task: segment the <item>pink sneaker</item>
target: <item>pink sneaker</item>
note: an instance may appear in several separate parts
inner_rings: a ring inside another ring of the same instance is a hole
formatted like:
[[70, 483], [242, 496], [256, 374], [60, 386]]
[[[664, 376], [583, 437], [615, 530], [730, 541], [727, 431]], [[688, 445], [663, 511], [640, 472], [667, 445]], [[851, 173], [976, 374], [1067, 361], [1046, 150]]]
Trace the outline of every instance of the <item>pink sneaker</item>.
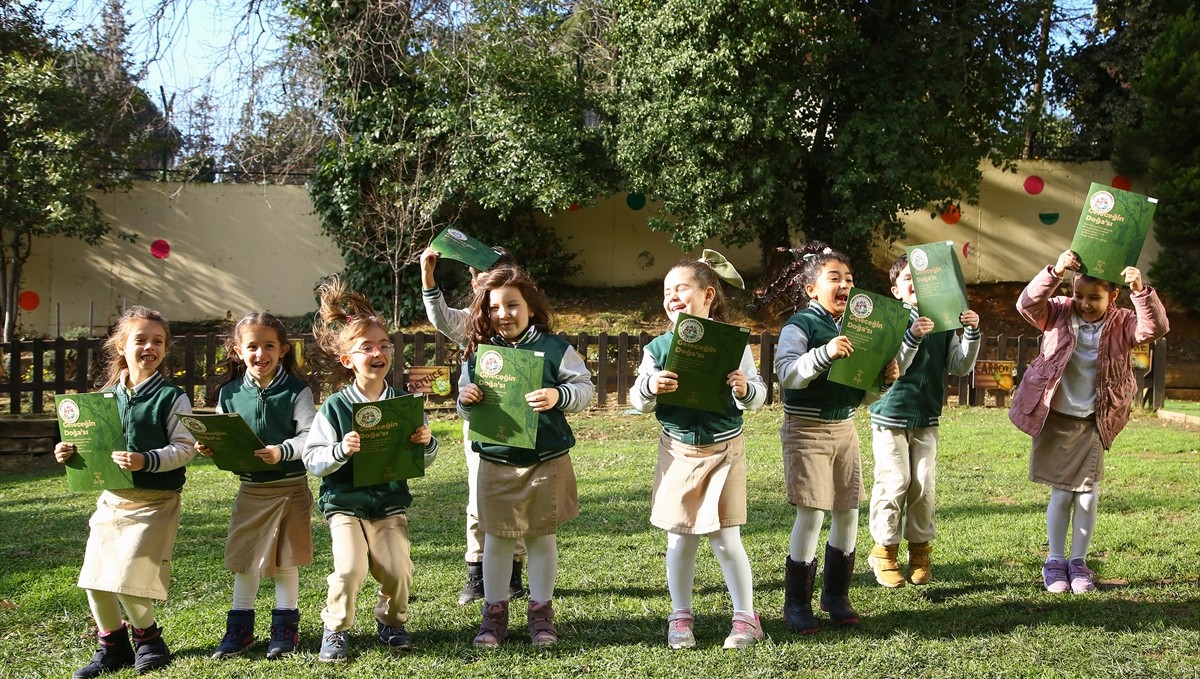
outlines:
[[694, 620], [690, 609], [672, 612], [668, 618], [668, 644], [671, 649], [693, 648], [695, 644], [693, 629]]
[[1068, 568], [1065, 562], [1058, 560], [1048, 560], [1043, 564], [1042, 572], [1045, 589], [1049, 592], [1054, 593], [1064, 593], [1070, 591], [1071, 587], [1068, 580]]
[[1067, 566], [1069, 577], [1071, 591], [1076, 594], [1083, 594], [1089, 592], [1095, 591], [1096, 587], [1094, 583], [1094, 571], [1088, 568], [1083, 558], [1078, 558], [1070, 561]]

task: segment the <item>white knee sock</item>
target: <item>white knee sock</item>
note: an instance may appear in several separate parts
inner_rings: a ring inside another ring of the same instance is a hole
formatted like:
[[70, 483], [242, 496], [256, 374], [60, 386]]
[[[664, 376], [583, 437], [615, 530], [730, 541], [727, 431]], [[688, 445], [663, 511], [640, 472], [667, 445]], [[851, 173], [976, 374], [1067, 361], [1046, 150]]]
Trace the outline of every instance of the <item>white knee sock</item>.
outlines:
[[832, 510], [831, 515], [831, 524], [828, 539], [829, 545], [848, 555], [854, 552], [857, 538], [859, 512], [857, 508], [848, 510]]
[[[509, 586], [512, 574], [513, 552], [516, 542], [516, 538], [506, 538], [485, 534], [483, 549], [483, 578], [485, 601], [491, 603], [495, 603], [509, 600], [510, 596]], [[532, 581], [532, 564], [530, 577]]]
[[1073, 530], [1071, 548], [1071, 559], [1085, 559], [1089, 550], [1096, 522], [1098, 495], [1097, 487], [1093, 485], [1092, 491], [1074, 493]]
[[118, 595], [112, 592], [87, 589], [86, 593], [90, 609], [99, 631], [105, 633], [119, 630], [123, 628], [124, 622], [119, 604]]
[[1047, 508], [1046, 521], [1049, 553], [1048, 560], [1065, 561], [1065, 552], [1066, 536], [1071, 514], [1074, 493], [1056, 488], [1052, 488]]
[[138, 629], [147, 629], [154, 625], [153, 599], [143, 597], [139, 597], [118, 593], [117, 597], [131, 625]]
[[709, 534], [710, 546], [722, 570], [731, 599], [734, 612], [754, 615], [752, 574], [749, 560], [741, 540], [740, 527], [730, 526]]
[[682, 534], [668, 531], [666, 558], [667, 582], [673, 611], [690, 610], [692, 602], [698, 546], [701, 535]]
[[235, 573], [234, 578], [232, 604], [233, 610], [254, 610], [256, 599], [260, 583], [260, 578], [257, 574]]
[[[541, 536], [526, 536], [527, 567], [529, 576], [529, 591], [530, 601], [543, 602], [552, 600], [556, 581], [558, 564], [556, 536], [553, 534]], [[507, 553], [511, 570], [512, 548]]]
[[298, 609], [299, 583], [298, 567], [293, 566], [288, 568], [277, 568], [275, 576], [275, 608], [286, 610]]
[[791, 534], [789, 548], [789, 556], [794, 562], [805, 563], [811, 562], [815, 558], [820, 531], [824, 518], [823, 510], [808, 507], [798, 506], [796, 518]]

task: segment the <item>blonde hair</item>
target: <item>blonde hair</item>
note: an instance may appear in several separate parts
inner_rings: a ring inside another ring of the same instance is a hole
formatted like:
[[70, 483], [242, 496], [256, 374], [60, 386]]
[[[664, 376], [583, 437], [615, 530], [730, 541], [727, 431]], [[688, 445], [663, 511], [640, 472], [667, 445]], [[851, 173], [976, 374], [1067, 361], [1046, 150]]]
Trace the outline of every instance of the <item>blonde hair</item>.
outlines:
[[388, 333], [389, 329], [383, 317], [378, 314], [365, 296], [349, 288], [344, 279], [334, 274], [329, 280], [318, 287], [319, 309], [313, 327], [314, 341], [319, 350], [328, 375], [328, 382], [332, 388], [338, 389], [352, 381], [354, 377], [354, 370], [343, 365], [338, 359], [346, 350], [349, 344], [372, 328], [377, 327]]
[[107, 361], [107, 368], [104, 381], [99, 388], [104, 389], [120, 383], [122, 373], [128, 370], [128, 364], [122, 352], [131, 332], [131, 326], [138, 321], [150, 321], [158, 323], [162, 326], [165, 337], [164, 356], [156, 371], [165, 378], [169, 377], [167, 366], [167, 357], [171, 344], [171, 334], [168, 321], [159, 312], [143, 306], [132, 306], [125, 310], [102, 347], [103, 354]]

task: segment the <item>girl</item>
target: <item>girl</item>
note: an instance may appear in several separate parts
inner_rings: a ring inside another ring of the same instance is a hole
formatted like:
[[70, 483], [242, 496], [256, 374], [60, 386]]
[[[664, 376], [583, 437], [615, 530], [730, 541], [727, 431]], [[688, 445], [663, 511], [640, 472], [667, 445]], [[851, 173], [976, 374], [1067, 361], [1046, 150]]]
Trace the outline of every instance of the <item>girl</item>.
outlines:
[[[127, 450], [112, 452], [112, 459], [120, 468], [132, 471], [134, 488], [102, 491], [89, 523], [90, 529], [78, 586], [85, 589], [98, 632], [99, 648], [88, 665], [72, 673], [75, 679], [91, 677], [133, 666], [140, 674], [167, 665], [172, 659], [154, 617], [153, 599], [166, 600], [171, 559], [180, 518], [181, 492], [185, 482], [184, 465], [195, 456], [194, 440], [175, 415], [191, 413], [191, 403], [182, 389], [164, 380], [163, 364], [170, 347], [169, 325], [160, 313], [138, 305], [127, 309], [104, 345], [109, 371], [101, 390], [115, 392], [124, 428]], [[75, 451], [73, 444], [59, 443], [54, 450], [56, 460], [64, 464]], [[122, 608], [132, 630], [133, 646], [122, 613]]]
[[[825, 564], [820, 605], [838, 625], [858, 624], [859, 616], [848, 600], [848, 592], [854, 566], [859, 504], [863, 495], [860, 465], [860, 443], [851, 418], [866, 392], [829, 381], [827, 372], [834, 361], [849, 356], [853, 349], [848, 338], [840, 333], [840, 322], [854, 284], [849, 258], [816, 240], [799, 249], [802, 259], [786, 270], [779, 289], [794, 292], [797, 306], [806, 305], [789, 319], [780, 332], [775, 367], [783, 392], [785, 418], [781, 430], [788, 501], [797, 508], [786, 565], [784, 614], [791, 630], [808, 634], [819, 632], [811, 605], [817, 563], [816, 552], [825, 510], [833, 512], [825, 553]], [[884, 368], [885, 384], [894, 381], [901, 374], [895, 359]]]
[[[1081, 261], [1069, 249], [1034, 277], [1019, 297], [1016, 308], [1029, 323], [1043, 331], [1040, 353], [1023, 375], [1010, 407], [1009, 418], [1019, 429], [1033, 437], [1029, 480], [1052, 487], [1046, 518], [1049, 553], [1042, 570], [1046, 591], [1083, 593], [1094, 591], [1093, 573], [1085, 563], [1096, 520], [1097, 484], [1102, 479], [1104, 453], [1129, 419], [1132, 398], [1137, 392], [1129, 352], [1134, 345], [1160, 338], [1169, 331], [1165, 310], [1152, 287], [1144, 286], [1139, 269], [1127, 266], [1121, 274], [1131, 290], [1135, 312], [1115, 306], [1120, 287], [1110, 282], [1076, 274], [1072, 297], [1052, 296], [1067, 270], [1079, 271]], [[1073, 525], [1070, 560], [1064, 556], [1068, 521]]]
[[[301, 455], [315, 414], [312, 391], [298, 376], [297, 360], [282, 321], [267, 312], [251, 312], [238, 321], [225, 341], [227, 379], [218, 392], [217, 413], [235, 412], [242, 416], [261, 441], [274, 442], [253, 453], [266, 463], [279, 466], [275, 471], [240, 473], [241, 482], [232, 510], [225, 554], [225, 567], [234, 572], [233, 605], [227, 616], [226, 633], [211, 657], [220, 659], [237, 655], [254, 643], [254, 605], [261, 576], [274, 577], [276, 605], [272, 612], [267, 659], [275, 659], [294, 653], [298, 638], [299, 566], [312, 563], [311, 517], [313, 501]], [[211, 456], [211, 450], [198, 443], [197, 448], [202, 455]]]
[[[369, 570], [380, 586], [375, 611], [378, 642], [401, 651], [412, 649], [411, 635], [405, 629], [412, 572], [406, 510], [412, 499], [406, 480], [355, 488], [353, 480], [354, 454], [360, 450], [360, 436], [355, 429], [352, 404], [382, 400], [404, 394], [386, 383], [394, 351], [384, 322], [363, 295], [349, 290], [337, 276], [319, 288], [320, 310], [314, 329], [315, 342], [328, 359], [335, 360], [329, 380], [334, 387], [346, 386], [325, 400], [314, 420], [302, 457], [308, 471], [322, 479], [318, 504], [330, 525], [334, 567], [328, 578], [329, 589], [326, 605], [321, 614], [324, 625], [319, 660], [336, 663], [348, 659], [346, 632], [353, 626], [357, 594]], [[410, 442], [425, 445], [425, 467], [433, 463], [439, 443], [425, 423], [411, 433]]]
[[[740, 527], [747, 520], [746, 465], [741, 425], [743, 411], [761, 408], [766, 398], [765, 384], [757, 372], [749, 346], [744, 349], [739, 368], [729, 373], [726, 382], [733, 391], [722, 414], [656, 402], [658, 395], [678, 390], [678, 374], [662, 369], [674, 335], [670, 331], [647, 344], [630, 397], [633, 407], [644, 413], [654, 411], [662, 426], [653, 489], [651, 524], [667, 531], [667, 582], [672, 604], [667, 639], [670, 649], [691, 648], [695, 645], [691, 605], [697, 551], [701, 535], [707, 535], [713, 552], [722, 569], [734, 608], [732, 629], [724, 644], [725, 648], [747, 648], [764, 636], [754, 607], [750, 564], [741, 540]], [[725, 303], [721, 279], [743, 288], [741, 279], [720, 254], [706, 249], [701, 261], [682, 261], [669, 271], [664, 281], [664, 309], [674, 325], [680, 312], [726, 322]]]
[[473, 643], [480, 647], [496, 647], [507, 637], [511, 559], [517, 538], [525, 537], [528, 551], [529, 580], [528, 629], [534, 647], [557, 644], [552, 601], [557, 569], [556, 529], [579, 514], [575, 477], [569, 453], [575, 439], [564, 414], [583, 411], [595, 395], [585, 360], [563, 339], [551, 333], [551, 316], [545, 296], [521, 268], [504, 264], [485, 273], [470, 309], [466, 353], [468, 360], [459, 380], [458, 413], [469, 421], [472, 406], [482, 401], [485, 394], [474, 381], [477, 350], [488, 343], [544, 353], [543, 387], [524, 395], [529, 407], [539, 413], [536, 449], [526, 449], [472, 441], [472, 448], [481, 458], [477, 481], [480, 525], [485, 535], [483, 560], [484, 598], [481, 627]]
[[[479, 526], [477, 507], [477, 486], [476, 481], [479, 465], [479, 455], [472, 450], [469, 439], [469, 423], [463, 422], [463, 438], [467, 468], [468, 494], [466, 510], [466, 581], [459, 594], [458, 604], [464, 606], [483, 598], [483, 533]], [[421, 254], [422, 295], [428, 319], [438, 331], [461, 347], [467, 346], [466, 329], [470, 310], [449, 308], [433, 274], [440, 253], [428, 247]], [[522, 582], [522, 564], [526, 552], [523, 539], [518, 539], [514, 550], [510, 586], [510, 598], [521, 598], [526, 592]], [[500, 255], [493, 267], [508, 264], [516, 265], [515, 257], [503, 247], [492, 247]], [[477, 290], [478, 281], [485, 273], [469, 268], [472, 291]]]

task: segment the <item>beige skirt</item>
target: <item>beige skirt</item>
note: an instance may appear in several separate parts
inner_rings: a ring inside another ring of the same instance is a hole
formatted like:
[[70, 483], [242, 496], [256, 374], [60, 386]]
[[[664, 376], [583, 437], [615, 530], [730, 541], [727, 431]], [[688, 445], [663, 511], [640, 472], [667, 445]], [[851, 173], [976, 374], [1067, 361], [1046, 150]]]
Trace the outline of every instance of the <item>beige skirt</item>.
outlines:
[[1089, 492], [1103, 477], [1104, 450], [1093, 419], [1072, 418], [1050, 410], [1040, 433], [1033, 438], [1029, 477], [1030, 481], [1074, 492]]
[[864, 495], [862, 482], [859, 439], [852, 420], [830, 423], [813, 421], [785, 414], [780, 432], [788, 502], [793, 505], [825, 510], [857, 509]]
[[232, 572], [257, 575], [263, 577], [274, 577], [276, 569], [312, 564], [313, 548], [311, 522], [313, 499], [306, 476], [277, 482], [261, 484], [242, 482], [233, 505], [225, 553], [224, 566]]
[[555, 534], [559, 525], [579, 516], [579, 509], [576, 480], [569, 454], [529, 467], [517, 467], [480, 460], [477, 484], [477, 496], [479, 524], [484, 533], [509, 538]]
[[745, 525], [747, 519], [746, 468], [744, 440], [741, 435], [727, 441], [700, 446], [689, 445], [675, 440], [664, 433], [660, 437], [657, 466], [654, 479], [650, 523], [657, 527], [675, 533], [705, 535], [724, 527]]
[[130, 488], [113, 491], [103, 491], [98, 498], [96, 510], [89, 521], [90, 530], [78, 583], [81, 588], [162, 600], [167, 598], [172, 556], [180, 519], [181, 497], [177, 491]]

